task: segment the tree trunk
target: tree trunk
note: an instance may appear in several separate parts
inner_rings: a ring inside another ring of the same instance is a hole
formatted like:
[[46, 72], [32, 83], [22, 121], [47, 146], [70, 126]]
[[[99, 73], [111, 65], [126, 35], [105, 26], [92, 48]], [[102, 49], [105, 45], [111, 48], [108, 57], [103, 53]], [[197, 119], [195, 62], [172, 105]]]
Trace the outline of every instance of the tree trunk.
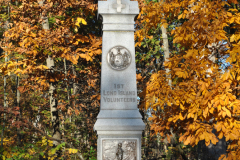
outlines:
[[[61, 139], [62, 137], [60, 131], [60, 127], [59, 112], [57, 108], [58, 102], [56, 98], [54, 97], [54, 93], [56, 93], [56, 82], [49, 82], [50, 84], [49, 92], [50, 100], [51, 118], [53, 130], [53, 135], [52, 133], [53, 138], [57, 139]], [[50, 70], [50, 77], [54, 72], [54, 61], [52, 57], [50, 56], [48, 56], [47, 61], [47, 66]], [[43, 29], [48, 30], [49, 30], [49, 25], [48, 18], [46, 17], [42, 17], [43, 20], [42, 25]], [[45, 0], [40, 0], [39, 3], [40, 6], [43, 6]], [[84, 160], [83, 156], [79, 153], [77, 153], [78, 157], [82, 160]], [[54, 146], [56, 146], [60, 143], [57, 141], [53, 141]], [[58, 156], [60, 157], [61, 152], [57, 152]]]
[[[16, 98], [15, 107], [18, 107], [19, 109], [20, 115], [19, 115], [21, 119], [21, 115], [20, 102], [20, 91], [18, 90], [19, 84], [19, 77], [20, 76], [16, 75]], [[21, 140], [22, 138], [22, 134], [20, 132], [20, 128], [17, 128], [17, 138], [18, 146], [22, 146]], [[18, 58], [17, 61], [18, 63]], [[17, 117], [16, 120], [18, 119]]]
[[[54, 96], [54, 94], [56, 90], [55, 84], [56, 86], [56, 82], [48, 82], [50, 83], [49, 94], [51, 114], [51, 118], [53, 130], [52, 136], [57, 139], [61, 139], [61, 135], [59, 126], [60, 124], [58, 111], [57, 107], [58, 103], [57, 99]], [[50, 73], [51, 73], [50, 76], [54, 73], [54, 61], [52, 57], [50, 56], [48, 56], [47, 61], [47, 67], [51, 70]], [[46, 17], [42, 17], [43, 20], [42, 25], [43, 29], [48, 30], [49, 30], [49, 25], [48, 18]], [[43, 6], [44, 2], [44, 0], [40, 1], [39, 0], [39, 5], [42, 6]], [[59, 143], [58, 141], [53, 141], [53, 143], [56, 147]]]
[[[75, 78], [73, 81], [73, 95], [76, 95], [77, 93], [77, 84]], [[72, 66], [72, 72], [75, 77], [77, 76], [74, 66], [73, 64]], [[76, 102], [74, 98], [72, 105], [73, 105], [74, 108], [75, 106], [75, 104]]]
[[[7, 87], [7, 81], [6, 83], [7, 79], [7, 75], [4, 75], [4, 108], [7, 108], [8, 107], [7, 94], [7, 89], [6, 91]], [[6, 113], [4, 113], [3, 116], [3, 123], [1, 137], [1, 148], [3, 148], [3, 144], [4, 134], [5, 127]], [[9, 23], [8, 19], [5, 23], [5, 29], [8, 29], [9, 27]], [[6, 52], [4, 53], [5, 55], [5, 63], [9, 62], [8, 61], [8, 57]], [[8, 11], [7, 9], [8, 13], [8, 17], [10, 17], [10, 11], [9, 2], [8, 4]]]
[[[169, 48], [169, 44], [168, 39], [167, 30], [162, 24], [161, 28], [162, 32], [163, 43], [164, 57], [164, 62], [170, 61], [167, 59], [170, 57]], [[172, 87], [172, 83], [171, 76], [169, 73], [170, 72], [169, 68], [166, 68], [166, 76], [168, 83], [169, 86]], [[166, 137], [164, 140], [164, 149], [167, 150], [167, 143], [169, 143]], [[173, 133], [172, 132], [173, 136], [172, 138], [175, 138], [175, 134]], [[158, 2], [161, 2], [161, 0], [158, 0]], [[170, 141], [171, 145], [173, 144]]]
[[[67, 104], [68, 108], [71, 107], [72, 102], [71, 104], [70, 94], [68, 82], [66, 82], [67, 94], [68, 106]], [[65, 79], [68, 80], [67, 75], [67, 67], [66, 60], [64, 57], [64, 69]], [[69, 118], [69, 122], [71, 122], [71, 115], [65, 117], [68, 118]]]
[[[164, 61], [167, 62], [169, 57], [170, 57], [169, 48], [169, 44], [168, 40], [167, 31], [165, 27], [163, 26], [161, 26], [162, 34], [163, 41], [164, 57]], [[171, 87], [172, 85], [171, 75], [167, 75], [168, 81], [169, 86]], [[166, 70], [166, 74], [168, 74], [170, 71], [167, 67]]]

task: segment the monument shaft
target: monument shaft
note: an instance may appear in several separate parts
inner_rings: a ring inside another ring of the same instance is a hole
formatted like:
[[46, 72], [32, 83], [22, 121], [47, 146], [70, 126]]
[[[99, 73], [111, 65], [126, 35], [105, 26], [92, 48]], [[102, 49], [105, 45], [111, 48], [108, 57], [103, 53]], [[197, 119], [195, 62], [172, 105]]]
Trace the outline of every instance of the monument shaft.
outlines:
[[134, 18], [139, 12], [138, 3], [137, 1], [123, 0], [109, 0], [107, 1], [99, 1], [99, 14], [101, 14], [103, 18], [103, 34], [102, 55], [101, 90], [101, 101], [100, 112], [97, 118], [97, 122], [95, 123], [94, 128], [97, 132], [98, 136], [98, 160], [141, 160], [141, 134], [145, 127], [137, 107], [136, 69], [135, 60], [134, 29]]

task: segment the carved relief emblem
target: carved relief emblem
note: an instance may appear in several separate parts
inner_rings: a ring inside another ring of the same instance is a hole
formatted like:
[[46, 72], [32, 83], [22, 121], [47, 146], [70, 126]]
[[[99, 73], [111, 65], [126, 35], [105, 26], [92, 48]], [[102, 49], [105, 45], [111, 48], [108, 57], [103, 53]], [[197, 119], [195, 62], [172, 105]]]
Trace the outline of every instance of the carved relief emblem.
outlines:
[[137, 141], [135, 140], [123, 140], [119, 139], [117, 140], [112, 140], [108, 139], [110, 140], [103, 140], [102, 143], [103, 146], [102, 147], [103, 150], [102, 151], [103, 160], [136, 160], [137, 158]]
[[119, 143], [118, 146], [116, 154], [118, 160], [123, 160], [123, 152], [124, 152], [122, 148], [122, 143]]
[[116, 46], [111, 49], [110, 50], [107, 55], [107, 61], [110, 67], [115, 70], [120, 70], [118, 71], [126, 69], [130, 64], [131, 62], [131, 55], [129, 51], [124, 47], [120, 46]]

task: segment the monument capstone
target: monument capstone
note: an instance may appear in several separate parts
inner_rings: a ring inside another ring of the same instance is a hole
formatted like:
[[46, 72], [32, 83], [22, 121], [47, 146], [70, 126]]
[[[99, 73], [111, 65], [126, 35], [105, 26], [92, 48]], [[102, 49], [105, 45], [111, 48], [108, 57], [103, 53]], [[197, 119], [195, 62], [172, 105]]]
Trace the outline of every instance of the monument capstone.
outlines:
[[93, 129], [97, 131], [98, 137], [97, 160], [141, 160], [141, 136], [145, 126], [142, 120], [142, 117], [137, 107], [136, 67], [135, 62], [134, 23], [135, 25], [134, 19], [139, 13], [138, 1], [122, 0], [108, 0], [106, 1], [98, 1], [98, 13], [102, 15], [103, 19], [102, 65], [101, 72], [101, 102], [100, 111]]

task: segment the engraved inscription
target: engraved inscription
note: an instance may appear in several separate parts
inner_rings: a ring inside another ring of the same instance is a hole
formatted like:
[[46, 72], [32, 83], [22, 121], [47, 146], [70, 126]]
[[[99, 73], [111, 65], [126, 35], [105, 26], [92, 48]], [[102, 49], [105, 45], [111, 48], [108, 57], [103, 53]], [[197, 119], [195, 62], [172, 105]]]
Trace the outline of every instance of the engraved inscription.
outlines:
[[119, 89], [124, 87], [124, 84], [114, 84], [114, 89]]
[[129, 51], [124, 47], [120, 46], [116, 46], [116, 47], [111, 48], [107, 55], [107, 60], [108, 64], [112, 69], [120, 71], [120, 70], [124, 70], [125, 69], [130, 65], [131, 61], [131, 55]]
[[133, 140], [117, 139], [115, 140], [109, 139], [102, 141], [102, 154], [103, 160], [136, 160], [137, 158], [137, 140]]
[[134, 98], [113, 98], [103, 97], [105, 103], [106, 102], [136, 102], [136, 99]]
[[120, 91], [122, 90], [114, 91], [109, 91], [103, 90], [103, 95], [109, 95], [107, 96], [116, 95], [135, 95], [135, 91]]
[[[127, 89], [123, 87], [126, 85], [122, 84], [113, 84], [114, 90], [109, 90], [111, 91], [105, 90], [102, 91], [103, 101], [106, 102], [111, 102], [109, 103], [114, 102], [136, 102], [136, 96], [135, 98], [136, 92], [134, 91], [128, 91], [123, 89]], [[123, 96], [128, 96], [127, 98]]]

